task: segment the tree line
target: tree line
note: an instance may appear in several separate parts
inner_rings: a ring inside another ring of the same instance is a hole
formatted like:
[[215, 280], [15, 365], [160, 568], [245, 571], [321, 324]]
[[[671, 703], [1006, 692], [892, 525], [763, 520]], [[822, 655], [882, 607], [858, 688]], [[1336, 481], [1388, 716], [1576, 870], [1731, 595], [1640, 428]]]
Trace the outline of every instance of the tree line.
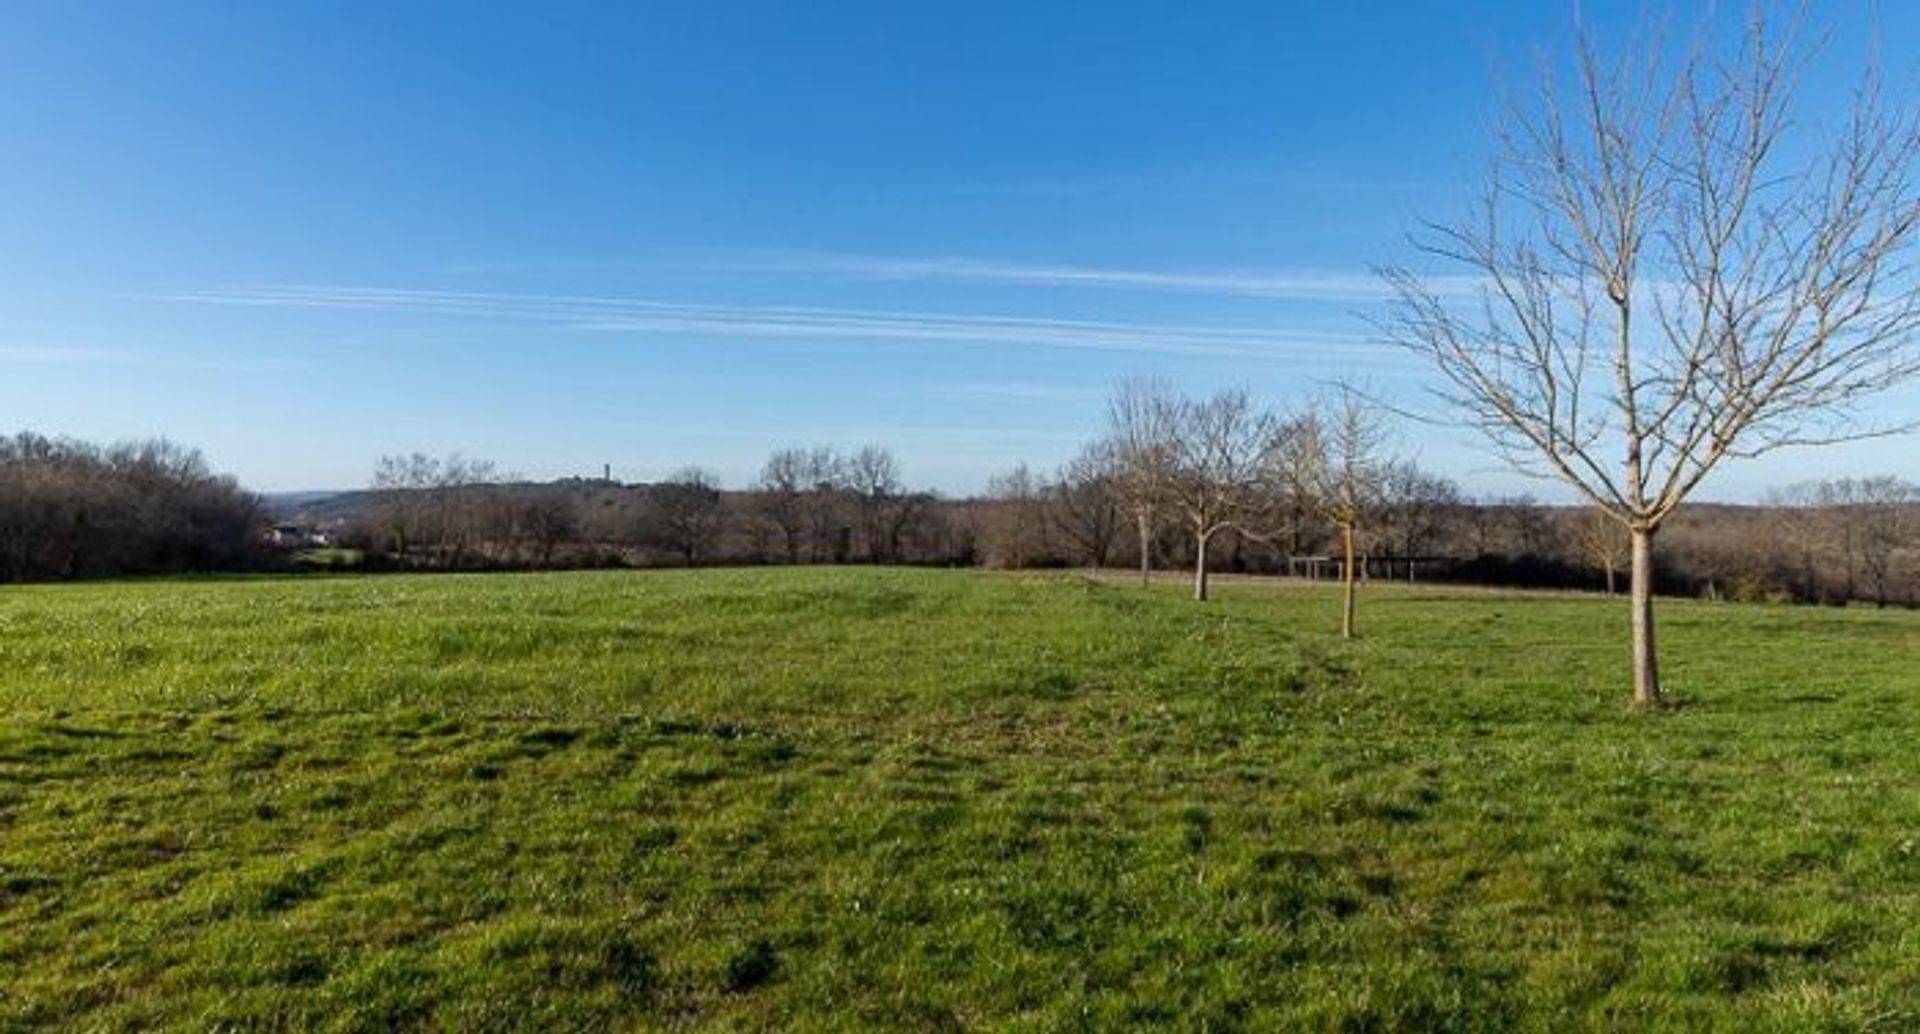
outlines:
[[259, 535], [263, 517], [260, 500], [228, 477], [212, 473], [199, 452], [160, 439], [103, 446], [23, 432], [0, 440], [0, 582], [68, 579], [124, 575], [246, 570], [260, 566], [267, 558]]
[[[1121, 385], [1109, 402], [1108, 432], [1048, 478], [1023, 464], [990, 480], [987, 495], [996, 508], [982, 544], [984, 563], [1012, 568], [1082, 561], [1104, 567], [1132, 541], [1131, 557], [1144, 579], [1157, 564], [1181, 563], [1192, 572], [1194, 597], [1207, 598], [1209, 573], [1217, 568], [1265, 573], [1334, 573], [1344, 585], [1340, 619], [1343, 635], [1354, 634], [1357, 584], [1370, 577], [1414, 577], [1533, 587], [1602, 588], [1610, 594], [1633, 560], [1630, 528], [1599, 506], [1548, 507], [1529, 496], [1475, 500], [1453, 482], [1390, 452], [1383, 412], [1355, 390], [1340, 388], [1290, 416], [1264, 410], [1238, 390], [1203, 399], [1183, 398], [1162, 382], [1136, 381]], [[1657, 566], [1660, 590], [1748, 601], [1920, 603], [1920, 488], [1894, 475], [1796, 485], [1772, 491], [1763, 507], [1704, 506], [1675, 517]]]
[[[1198, 596], [1217, 572], [1351, 579], [1428, 581], [1612, 591], [1629, 565], [1629, 540], [1620, 524], [1591, 506], [1551, 506], [1528, 494], [1486, 498], [1385, 449], [1386, 429], [1358, 393], [1336, 391], [1288, 416], [1265, 411], [1242, 391], [1186, 399], [1161, 382], [1131, 381], [1115, 390], [1106, 433], [1052, 471], [1021, 463], [992, 477], [977, 497], [953, 498], [907, 486], [893, 452], [880, 446], [777, 448], [752, 482], [728, 489], [713, 472], [691, 465], [646, 485], [578, 478], [540, 484], [520, 481], [486, 460], [415, 455], [381, 459], [368, 490], [346, 509], [346, 538], [386, 566], [439, 569], [874, 563], [1018, 569], [1131, 568], [1142, 577], [1184, 569]], [[1780, 488], [1762, 506], [1704, 506], [1682, 513], [1660, 551], [1660, 591], [1748, 601], [1920, 603], [1920, 491], [1896, 477], [1877, 477]], [[1341, 624], [1354, 627], [1343, 601]]]
[[[1920, 605], [1920, 485], [1886, 475], [1792, 485], [1770, 491], [1758, 505], [1701, 504], [1677, 514], [1657, 552], [1657, 584], [1663, 594], [1752, 602], [1842, 605], [1850, 602], [1906, 606]], [[1452, 480], [1400, 459], [1385, 464], [1377, 481], [1346, 510], [1356, 545], [1355, 573], [1363, 580], [1419, 581], [1613, 593], [1624, 590], [1631, 540], [1619, 523], [1591, 506], [1547, 504], [1530, 493], [1476, 497]], [[1138, 567], [1143, 557], [1156, 572], [1179, 567], [1192, 576], [1197, 553], [1191, 532], [1178, 522], [1153, 527], [1141, 552], [1128, 492], [1108, 477], [1090, 476], [1084, 457], [1047, 474], [1021, 464], [992, 479], [976, 520], [980, 564], [1000, 568]], [[1345, 536], [1343, 525], [1294, 495], [1278, 494], [1270, 525], [1217, 532], [1210, 545], [1210, 571], [1338, 577]]]
[[698, 466], [684, 466], [657, 482], [634, 485], [578, 478], [533, 485], [503, 474], [495, 463], [461, 457], [395, 456], [381, 459], [363, 502], [348, 519], [348, 539], [396, 566], [461, 569], [509, 567], [701, 565], [723, 563], [783, 563], [970, 564], [971, 540], [953, 502], [907, 486], [893, 452], [870, 444], [848, 452], [827, 446], [779, 449], [769, 457], [757, 482], [745, 491], [725, 491], [717, 474]]
[[[1406, 580], [1611, 591], [1630, 560], [1621, 526], [1592, 507], [1550, 506], [1527, 494], [1482, 498], [1357, 434], [1365, 415], [1342, 410], [1358, 397], [1335, 395], [1290, 417], [1264, 413], [1243, 393], [1184, 400], [1163, 384], [1135, 381], [1115, 391], [1107, 433], [1053, 470], [1020, 464], [993, 477], [978, 497], [952, 498], [908, 486], [893, 452], [881, 446], [777, 448], [750, 484], [728, 490], [712, 472], [691, 465], [648, 485], [579, 478], [530, 484], [486, 460], [408, 454], [380, 459], [366, 491], [331, 500], [302, 523], [359, 552], [363, 567], [457, 570], [732, 564], [876, 564], [1185, 571], [1198, 589], [1213, 573]], [[0, 440], [0, 582], [172, 573], [285, 570], [303, 555], [264, 545], [272, 523], [262, 500], [210, 469], [197, 451], [165, 441], [97, 445], [24, 433]], [[1920, 488], [1896, 476], [1837, 479], [1780, 487], [1757, 506], [1703, 506], [1679, 513], [1659, 552], [1660, 591], [1746, 601], [1920, 605]]]

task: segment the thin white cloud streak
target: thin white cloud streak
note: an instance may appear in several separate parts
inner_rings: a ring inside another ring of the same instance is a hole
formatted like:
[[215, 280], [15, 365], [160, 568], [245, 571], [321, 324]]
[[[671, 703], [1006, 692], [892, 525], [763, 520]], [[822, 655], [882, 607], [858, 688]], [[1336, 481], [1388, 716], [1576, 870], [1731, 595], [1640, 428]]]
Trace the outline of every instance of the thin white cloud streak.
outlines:
[[[1397, 296], [1393, 288], [1374, 274], [1319, 271], [1205, 270], [1156, 270], [1109, 268], [1064, 264], [1033, 264], [955, 257], [920, 259], [845, 255], [829, 253], [797, 253], [723, 263], [725, 268], [742, 272], [802, 274], [882, 281], [960, 281], [1011, 285], [1254, 297], [1280, 300], [1353, 304], [1385, 301]], [[1483, 281], [1469, 276], [1434, 276], [1424, 280], [1436, 292], [1449, 297], [1472, 297]]]
[[907, 341], [1139, 353], [1260, 361], [1330, 361], [1372, 363], [1398, 358], [1385, 346], [1352, 332], [1056, 319], [1012, 316], [791, 307], [695, 305], [631, 298], [328, 286], [262, 286], [188, 292], [168, 296], [172, 301], [232, 306], [341, 309], [522, 320], [587, 331], [704, 335], [752, 339], [790, 339]]

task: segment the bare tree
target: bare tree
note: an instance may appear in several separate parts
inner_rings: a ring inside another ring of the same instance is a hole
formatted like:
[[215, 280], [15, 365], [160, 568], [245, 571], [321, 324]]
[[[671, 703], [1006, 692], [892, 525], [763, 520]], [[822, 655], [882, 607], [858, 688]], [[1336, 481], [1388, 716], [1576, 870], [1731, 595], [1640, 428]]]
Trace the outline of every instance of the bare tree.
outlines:
[[1458, 512], [1462, 522], [1464, 535], [1476, 558], [1487, 559], [1499, 553], [1504, 529], [1501, 504], [1498, 499], [1483, 497], [1466, 500]]
[[574, 500], [561, 492], [546, 490], [536, 492], [521, 503], [515, 512], [516, 524], [531, 546], [534, 561], [539, 568], [551, 568], [555, 555], [561, 546], [578, 538], [580, 534], [580, 520]]
[[1095, 570], [1104, 567], [1111, 557], [1120, 531], [1122, 515], [1117, 483], [1118, 460], [1110, 439], [1087, 445], [1074, 459], [1063, 466], [1050, 488], [1052, 522], [1073, 549]]
[[1799, 599], [1818, 602], [1825, 599], [1825, 580], [1822, 576], [1820, 562], [1822, 555], [1831, 544], [1829, 540], [1831, 522], [1822, 508], [1820, 485], [1811, 481], [1768, 490], [1765, 498], [1768, 536], [1772, 540], [1779, 562], [1791, 572]]
[[1205, 400], [1186, 400], [1178, 405], [1170, 436], [1171, 464], [1164, 494], [1172, 509], [1183, 517], [1195, 545], [1194, 599], [1207, 600], [1209, 587], [1209, 545], [1216, 534], [1231, 528], [1246, 534], [1258, 534], [1264, 507], [1271, 501], [1268, 457], [1276, 426], [1270, 414], [1256, 407], [1245, 391], [1226, 391]]
[[805, 456], [803, 481], [808, 487], [805, 496], [809, 544], [809, 559], [813, 562], [845, 563], [851, 555], [851, 530], [847, 518], [849, 489], [848, 464], [833, 448], [822, 446], [808, 451]]
[[855, 504], [868, 559], [872, 563], [893, 563], [900, 558], [902, 540], [908, 528], [922, 515], [933, 500], [928, 494], [906, 491], [898, 462], [890, 450], [869, 444], [845, 460], [842, 466], [845, 487]]
[[371, 485], [375, 497], [371, 514], [377, 536], [389, 544], [395, 554], [404, 558], [411, 548], [419, 547], [426, 538], [427, 491], [439, 481], [439, 461], [422, 453], [414, 453], [406, 456], [383, 456], [377, 462]]
[[755, 507], [762, 519], [773, 526], [779, 535], [787, 564], [799, 563], [808, 525], [808, 494], [814, 490], [817, 479], [811, 454], [801, 448], [783, 448], [772, 453], [763, 467], [757, 487]]
[[648, 524], [643, 530], [643, 537], [679, 554], [687, 566], [693, 566], [709, 555], [719, 537], [725, 518], [725, 504], [717, 475], [698, 467], [685, 467], [649, 488], [645, 513]]
[[1343, 387], [1329, 397], [1321, 399], [1310, 413], [1291, 422], [1279, 449], [1294, 456], [1288, 463], [1308, 472], [1310, 490], [1319, 514], [1338, 529], [1342, 547], [1342, 585], [1341, 628], [1343, 639], [1357, 636], [1357, 588], [1362, 560], [1361, 537], [1370, 518], [1378, 511], [1389, 462], [1381, 454], [1387, 431], [1382, 416], [1360, 392]]
[[[850, 531], [846, 516], [850, 507], [852, 464], [832, 448], [823, 446], [810, 448], [791, 447], [775, 450], [764, 464], [756, 488], [752, 509], [764, 526], [771, 526], [788, 563], [846, 561], [850, 552]], [[868, 450], [877, 470], [885, 466], [879, 459], [885, 450]]]
[[1587, 563], [1603, 572], [1606, 593], [1610, 596], [1616, 595], [1616, 572], [1631, 560], [1631, 541], [1625, 527], [1610, 515], [1594, 507], [1588, 507], [1581, 514], [1573, 527], [1573, 535], [1581, 556]]
[[1531, 493], [1523, 492], [1494, 500], [1494, 511], [1499, 523], [1503, 528], [1511, 557], [1545, 559], [1559, 553], [1558, 530], [1548, 507]]
[[1406, 565], [1408, 581], [1412, 581], [1417, 560], [1432, 550], [1447, 521], [1459, 508], [1462, 498], [1459, 487], [1449, 479], [1423, 471], [1414, 463], [1403, 459], [1386, 462], [1380, 476], [1380, 539], [1399, 552]]
[[379, 458], [371, 484], [374, 494], [372, 517], [377, 533], [401, 559], [457, 568], [473, 554], [492, 518], [492, 505], [499, 497], [489, 489], [508, 478], [495, 463], [451, 453], [443, 459], [416, 452]]
[[1470, 304], [1453, 304], [1433, 285], [1403, 268], [1384, 272], [1398, 299], [1382, 326], [1390, 338], [1424, 357], [1440, 377], [1442, 397], [1523, 469], [1564, 480], [1627, 529], [1631, 539], [1634, 700], [1660, 702], [1653, 605], [1653, 542], [1664, 521], [1722, 461], [1893, 430], [1860, 422], [1858, 402], [1920, 372], [1913, 339], [1920, 322], [1920, 291], [1908, 262], [1920, 224], [1920, 200], [1910, 176], [1920, 137], [1910, 113], [1888, 112], [1870, 75], [1837, 134], [1824, 141], [1790, 140], [1795, 89], [1806, 62], [1791, 30], [1777, 37], [1757, 5], [1741, 46], [1724, 55], [1704, 46], [1676, 61], [1663, 60], [1658, 41], [1637, 40], [1610, 58], [1582, 33], [1577, 42], [1577, 87], [1564, 99], [1546, 72], [1540, 106], [1513, 109], [1490, 182], [1474, 217], [1435, 226], [1420, 244], [1427, 255], [1461, 266], [1479, 285]]
[[1016, 569], [1024, 568], [1046, 553], [1046, 487], [1024, 462], [1010, 470], [990, 478], [986, 487], [986, 495], [993, 505], [986, 528], [986, 561], [992, 566]]
[[1897, 579], [1896, 558], [1907, 544], [1914, 521], [1911, 509], [1920, 496], [1914, 485], [1892, 476], [1878, 476], [1860, 479], [1846, 479], [1833, 483], [1827, 494], [1836, 501], [1845, 527], [1850, 571], [1856, 566], [1876, 606], [1885, 608], [1892, 599], [1892, 589]]
[[1115, 460], [1115, 484], [1137, 527], [1141, 586], [1149, 584], [1153, 562], [1153, 541], [1160, 516], [1168, 506], [1173, 477], [1174, 432], [1181, 405], [1170, 386], [1161, 379], [1137, 379], [1120, 382], [1108, 403], [1109, 437]]
[[1319, 546], [1319, 533], [1324, 531], [1317, 502], [1322, 461], [1315, 415], [1310, 411], [1305, 414], [1276, 424], [1268, 455], [1269, 476], [1275, 538], [1283, 543], [1289, 558], [1299, 556], [1310, 541]]
[[1819, 482], [1815, 490], [1815, 500], [1830, 522], [1831, 547], [1837, 552], [1840, 583], [1837, 595], [1841, 603], [1851, 602], [1858, 594], [1860, 527], [1861, 510], [1857, 505], [1856, 483], [1851, 477]]

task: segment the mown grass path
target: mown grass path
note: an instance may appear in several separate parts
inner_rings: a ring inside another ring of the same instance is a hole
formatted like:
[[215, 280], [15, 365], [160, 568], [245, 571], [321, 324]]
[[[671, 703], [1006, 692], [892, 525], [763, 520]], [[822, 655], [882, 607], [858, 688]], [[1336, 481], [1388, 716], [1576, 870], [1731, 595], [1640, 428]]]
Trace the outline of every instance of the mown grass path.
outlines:
[[1222, 585], [1214, 603], [1075, 577], [859, 569], [163, 582], [0, 589], [0, 1028], [820, 1029], [1907, 1030], [1920, 1028], [1920, 613], [1665, 604], [1662, 647], [1679, 708], [1650, 716], [1625, 706], [1625, 606], [1590, 598], [1379, 588], [1363, 602], [1364, 641], [1339, 642], [1332, 594], [1315, 587]]

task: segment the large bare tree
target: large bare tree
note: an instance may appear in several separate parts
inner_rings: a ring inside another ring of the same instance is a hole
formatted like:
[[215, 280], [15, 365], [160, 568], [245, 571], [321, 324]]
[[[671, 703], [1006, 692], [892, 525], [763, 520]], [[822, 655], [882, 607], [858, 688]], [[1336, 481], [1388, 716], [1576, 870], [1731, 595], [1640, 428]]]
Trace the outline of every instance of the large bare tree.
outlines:
[[1873, 420], [1858, 403], [1919, 372], [1920, 285], [1910, 264], [1920, 220], [1920, 199], [1911, 176], [1920, 139], [1910, 112], [1890, 110], [1870, 74], [1830, 134], [1799, 133], [1795, 116], [1796, 89], [1810, 65], [1797, 23], [1785, 26], [1756, 5], [1738, 46], [1700, 45], [1674, 59], [1646, 38], [1608, 53], [1580, 32], [1571, 90], [1543, 71], [1540, 103], [1513, 106], [1487, 188], [1473, 216], [1431, 227], [1417, 244], [1480, 285], [1463, 301], [1404, 268], [1385, 271], [1398, 299], [1382, 325], [1390, 338], [1426, 358], [1456, 412], [1523, 468], [1570, 484], [1630, 533], [1634, 700], [1660, 702], [1652, 593], [1655, 537], [1668, 517], [1723, 462], [1791, 446], [1827, 443], [1894, 430]]

